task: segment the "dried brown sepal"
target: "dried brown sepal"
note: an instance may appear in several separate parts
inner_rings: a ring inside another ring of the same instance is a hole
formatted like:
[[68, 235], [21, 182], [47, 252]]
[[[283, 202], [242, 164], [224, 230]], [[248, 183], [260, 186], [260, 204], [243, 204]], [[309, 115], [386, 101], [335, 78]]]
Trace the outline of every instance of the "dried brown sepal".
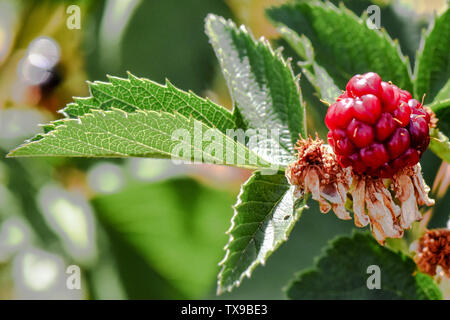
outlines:
[[[423, 219], [417, 206], [424, 205], [431, 206], [435, 202], [428, 197], [429, 188], [422, 179], [420, 164], [397, 173], [391, 180], [358, 175], [349, 168], [341, 168], [331, 147], [317, 138], [300, 139], [296, 147], [298, 160], [290, 164], [286, 170], [286, 176], [290, 184], [296, 185], [295, 195], [302, 196], [309, 191], [313, 199], [319, 202], [321, 212], [326, 213], [333, 209], [337, 217], [348, 221], [351, 217], [345, 206], [348, 198], [352, 200], [352, 209], [354, 214], [355, 226], [363, 227], [369, 224], [373, 235], [380, 244], [384, 244], [386, 237], [399, 238], [403, 236], [404, 230], [410, 228], [413, 222]], [[388, 189], [387, 184], [391, 184], [392, 192]]]
[[432, 110], [432, 109], [426, 106], [424, 106], [423, 109], [429, 114], [430, 118], [430, 128], [436, 128], [438, 120], [438, 119], [435, 114]]
[[327, 213], [332, 207], [336, 215], [341, 219], [351, 219], [351, 217], [345, 208], [345, 204], [347, 197], [347, 192], [351, 183], [347, 170], [341, 168], [331, 147], [325, 144], [317, 136], [314, 140], [310, 137], [307, 139], [300, 139], [296, 147], [298, 160], [290, 164], [286, 170], [286, 176], [290, 184], [296, 186], [296, 193], [302, 195], [306, 192], [310, 192], [313, 199], [319, 202], [320, 209], [322, 213]]
[[401, 211], [400, 224], [403, 229], [409, 229], [414, 221], [421, 220], [422, 216], [419, 210], [419, 206], [424, 205], [430, 206], [434, 205], [434, 200], [430, 199], [428, 196], [430, 189], [426, 184], [422, 177], [420, 164], [419, 163], [412, 167], [406, 168], [395, 174], [392, 180], [392, 186], [395, 196], [400, 202]]
[[450, 278], [450, 230], [446, 229], [434, 229], [426, 232], [419, 240], [417, 247], [417, 253], [414, 258], [415, 261], [418, 266], [420, 271], [429, 274], [433, 276], [436, 275], [437, 268], [440, 267], [446, 277]]
[[380, 179], [373, 179], [369, 177], [366, 177], [366, 187], [365, 200], [367, 212], [369, 216], [371, 229], [372, 232], [379, 243], [384, 244], [385, 239], [386, 237], [395, 238], [401, 238], [403, 235], [403, 229], [399, 222], [400, 208], [395, 203], [390, 193], [386, 188], [382, 180]]

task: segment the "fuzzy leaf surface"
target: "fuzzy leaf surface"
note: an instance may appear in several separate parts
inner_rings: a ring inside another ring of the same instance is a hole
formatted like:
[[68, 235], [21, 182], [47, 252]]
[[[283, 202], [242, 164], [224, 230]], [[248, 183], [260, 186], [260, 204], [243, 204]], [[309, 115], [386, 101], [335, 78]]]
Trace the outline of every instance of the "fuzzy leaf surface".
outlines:
[[[138, 111], [130, 113], [117, 109], [106, 111], [95, 110], [76, 119], [67, 119], [53, 130], [43, 135], [40, 140], [29, 142], [12, 151], [8, 156], [43, 156], [108, 157], [141, 157], [160, 158], [184, 160], [190, 162], [201, 162], [223, 164], [229, 159], [228, 164], [251, 168], [265, 167], [269, 165], [245, 147], [224, 134], [216, 128], [208, 126], [192, 117], [188, 118], [178, 113], [173, 114], [165, 112], [149, 111]], [[204, 138], [197, 141], [197, 137], [205, 137], [209, 133], [209, 140]]]
[[68, 105], [62, 110], [65, 115], [72, 118], [78, 117], [95, 110], [110, 110], [114, 108], [129, 112], [133, 112], [139, 110], [145, 110], [162, 111], [170, 113], [177, 112], [186, 117], [192, 117], [210, 126], [215, 126], [221, 131], [225, 133], [226, 129], [233, 128], [235, 126], [232, 114], [224, 108], [215, 104], [209, 100], [197, 96], [191, 92], [186, 92], [175, 87], [167, 80], [165, 86], [144, 78], [138, 78], [129, 73], [127, 79], [109, 76], [109, 82], [97, 82], [89, 83], [91, 97], [83, 98], [75, 98], [75, 102]]
[[234, 104], [248, 129], [257, 129], [257, 136], [260, 130], [266, 130], [279, 135], [279, 139], [272, 136], [266, 140], [266, 146], [258, 146], [255, 151], [275, 155], [275, 162], [286, 163], [291, 161], [295, 143], [297, 142], [299, 134], [306, 135], [304, 110], [302, 105], [298, 80], [294, 75], [289, 62], [285, 61], [279, 51], [273, 51], [268, 41], [263, 39], [257, 40], [242, 26], [238, 29], [233, 23], [215, 15], [209, 15], [206, 20], [205, 29], [218, 58], [228, 85]]
[[322, 100], [328, 103], [333, 103], [341, 93], [341, 92], [325, 69], [315, 61], [314, 50], [310, 41], [304, 35], [300, 37], [296, 32], [285, 26], [281, 26], [277, 29], [283, 37], [302, 60], [299, 65], [302, 69], [302, 71], [316, 90]]

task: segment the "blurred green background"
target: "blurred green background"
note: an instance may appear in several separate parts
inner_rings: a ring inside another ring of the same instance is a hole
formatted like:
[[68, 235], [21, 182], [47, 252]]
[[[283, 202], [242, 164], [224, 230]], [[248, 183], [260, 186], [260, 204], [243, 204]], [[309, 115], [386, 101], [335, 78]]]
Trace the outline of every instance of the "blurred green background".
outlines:
[[[217, 297], [215, 291], [218, 263], [223, 257], [232, 210], [240, 185], [250, 174], [248, 170], [206, 165], [177, 166], [168, 161], [141, 159], [104, 160], [48, 158], [40, 159], [5, 159], [6, 152], [41, 130], [37, 125], [59, 117], [58, 111], [75, 96], [88, 96], [86, 80], [106, 80], [106, 74], [124, 76], [126, 71], [160, 82], [167, 78], [178, 87], [208, 97], [230, 109], [231, 102], [214, 54], [203, 31], [204, 18], [209, 11], [248, 25], [255, 36], [265, 36], [277, 43], [277, 32], [265, 19], [264, 8], [285, 2], [280, 0], [184, 0], [34, 1], [0, 0], [0, 299], [283, 299], [284, 295], [281, 289], [298, 270], [310, 266], [328, 240], [339, 234], [349, 233], [354, 228], [352, 223], [339, 220], [332, 214], [322, 215], [314, 203], [305, 212], [286, 243], [269, 260], [266, 266], [257, 268], [252, 277], [233, 292]], [[382, 24], [393, 37], [399, 39], [403, 52], [412, 58], [419, 45], [421, 32], [434, 9], [440, 10], [446, 1], [374, 1], [382, 4]], [[428, 151], [421, 161], [426, 181], [434, 186], [433, 195], [438, 198], [429, 227], [443, 227], [448, 220], [450, 168]], [[301, 84], [309, 115], [309, 126], [324, 135], [323, 117], [326, 110], [314, 94], [311, 86], [303, 76]], [[82, 283], [80, 290], [69, 290], [66, 285], [69, 265], [80, 266]], [[32, 53], [55, 58], [50, 73], [33, 68]], [[68, 29], [67, 20], [73, 13], [66, 10], [74, 4], [80, 7], [80, 29]], [[345, 4], [359, 15], [372, 2], [344, 0]], [[50, 47], [36, 46], [36, 40], [50, 40]]]

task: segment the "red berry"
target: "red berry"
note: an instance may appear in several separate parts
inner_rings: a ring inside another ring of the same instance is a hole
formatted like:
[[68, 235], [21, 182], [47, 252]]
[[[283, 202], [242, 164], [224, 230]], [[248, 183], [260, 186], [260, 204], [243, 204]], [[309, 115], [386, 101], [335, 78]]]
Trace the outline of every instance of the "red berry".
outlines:
[[349, 98], [349, 96], [347, 92], [348, 91], [344, 91], [338, 98], [337, 101], [341, 100], [339, 99]]
[[389, 160], [389, 156], [383, 144], [378, 143], [374, 143], [360, 150], [360, 154], [361, 160], [365, 162], [366, 165], [374, 169], [375, 169], [379, 167]]
[[414, 99], [411, 99], [407, 102], [410, 108], [422, 108], [422, 106], [418, 100]]
[[398, 123], [399, 126], [404, 127], [409, 123], [411, 111], [410, 107], [405, 103], [401, 102], [399, 106], [393, 111], [393, 116], [394, 120]]
[[388, 83], [384, 82], [381, 83], [382, 91], [381, 99], [383, 106], [383, 110], [388, 112], [392, 112], [397, 107], [400, 96], [398, 88]]
[[386, 162], [377, 169], [373, 174], [380, 177], [381, 178], [388, 178], [392, 177], [395, 173], [393, 166]]
[[426, 122], [429, 123], [430, 121], [430, 116], [422, 107], [418, 108], [415, 108], [411, 107], [411, 118], [415, 117], [415, 115], [421, 116], [421, 117], [425, 118]]
[[351, 98], [345, 98], [343, 99], [338, 99], [338, 101], [330, 106], [327, 113], [325, 120], [327, 127], [331, 130], [337, 128], [345, 128], [354, 116], [354, 100]]
[[333, 132], [333, 141], [335, 149], [338, 150], [339, 155], [345, 155], [343, 156], [349, 155], [355, 152], [355, 148], [352, 143], [348, 138], [345, 131], [341, 129], [335, 129]]
[[360, 156], [359, 153], [355, 153], [351, 155], [348, 158], [351, 163], [353, 170], [360, 174], [363, 174], [367, 169], [367, 165], [362, 161]]
[[398, 158], [393, 161], [391, 165], [393, 168], [395, 172], [403, 168], [408, 166], [412, 166], [419, 162], [419, 156], [418, 152], [414, 149], [410, 147], [407, 151]]
[[394, 121], [392, 116], [390, 113], [384, 112], [386, 113], [382, 113], [378, 121], [375, 126], [375, 133], [377, 141], [381, 142], [385, 140], [393, 133], [397, 126], [395, 121]]
[[345, 98], [341, 100], [340, 100], [335, 103], [336, 105], [334, 115], [334, 120], [336, 127], [343, 128], [347, 126], [354, 116], [354, 100], [351, 98]]
[[353, 171], [359, 174], [385, 178], [390, 178], [402, 168], [415, 165], [429, 144], [430, 139], [429, 134], [430, 116], [422, 106], [418, 100], [414, 99], [408, 91], [400, 89], [393, 84], [381, 81], [380, 77], [374, 73], [353, 76], [346, 86], [346, 90], [328, 110], [325, 120], [330, 131], [328, 135], [328, 142], [335, 152], [339, 163], [342, 167], [351, 167]]
[[325, 123], [328, 128], [328, 129], [332, 130], [337, 127], [336, 126], [334, 121], [335, 117], [336, 108], [336, 104], [331, 104], [328, 109], [327, 113], [325, 117]]
[[411, 146], [418, 150], [422, 153], [427, 147], [429, 143], [429, 127], [425, 117], [421, 117], [420, 115], [412, 117], [410, 124], [408, 129], [411, 136]]
[[339, 155], [338, 154], [337, 159], [341, 166], [345, 168], [351, 165], [352, 165], [352, 163], [349, 157], [345, 156], [341, 156]]
[[386, 143], [389, 154], [391, 159], [394, 159], [398, 157], [408, 149], [410, 145], [410, 135], [408, 131], [404, 128], [398, 128], [394, 133], [390, 139]]
[[410, 93], [408, 91], [399, 89], [400, 99], [400, 101], [402, 101], [406, 103], [408, 103], [409, 100], [413, 98], [412, 97]]
[[368, 95], [364, 95], [354, 103], [354, 117], [359, 120], [369, 124], [374, 124], [378, 119], [381, 113], [381, 105], [379, 100], [376, 96], [371, 94], [366, 94]]
[[354, 97], [361, 96], [367, 94], [371, 94], [379, 96], [381, 92], [381, 79], [379, 75], [372, 72], [361, 75], [358, 74], [351, 78], [346, 87], [348, 94]]
[[415, 149], [411, 148], [410, 147], [402, 156], [402, 157], [408, 166], [412, 166], [419, 162], [420, 157], [419, 156], [418, 152]]
[[353, 119], [348, 126], [346, 131], [347, 135], [354, 144], [359, 148], [365, 147], [373, 142], [374, 136], [372, 127], [360, 121]]

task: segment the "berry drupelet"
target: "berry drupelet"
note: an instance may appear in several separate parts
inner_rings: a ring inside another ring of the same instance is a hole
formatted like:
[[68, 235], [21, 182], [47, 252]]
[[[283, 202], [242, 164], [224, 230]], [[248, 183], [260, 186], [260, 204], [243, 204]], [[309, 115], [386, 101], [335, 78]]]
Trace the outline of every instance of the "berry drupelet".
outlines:
[[346, 87], [346, 91], [329, 108], [325, 120], [326, 124], [330, 131], [328, 135], [328, 142], [332, 147], [339, 163], [343, 168], [350, 167], [357, 173], [382, 178], [390, 178], [402, 168], [414, 166], [419, 160], [429, 143], [430, 116], [419, 101], [413, 98], [409, 92], [401, 89], [393, 84], [382, 81], [378, 74], [370, 72], [365, 74], [352, 77]]

